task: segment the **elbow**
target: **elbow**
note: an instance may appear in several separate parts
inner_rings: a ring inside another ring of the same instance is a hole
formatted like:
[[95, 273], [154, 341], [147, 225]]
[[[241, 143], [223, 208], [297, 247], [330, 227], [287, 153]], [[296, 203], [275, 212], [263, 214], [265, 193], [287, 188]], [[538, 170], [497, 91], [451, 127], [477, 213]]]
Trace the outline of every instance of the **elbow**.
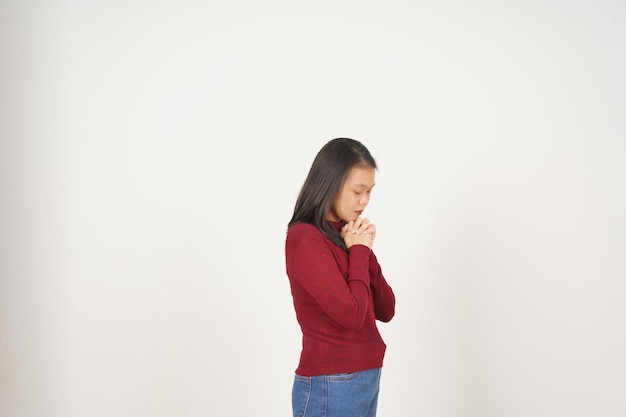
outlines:
[[376, 308], [376, 319], [382, 322], [386, 323], [392, 320], [392, 319], [395, 315], [395, 302], [384, 305], [378, 307], [380, 308]]
[[381, 314], [376, 318], [380, 321], [385, 323], [390, 322], [395, 315], [395, 311], [394, 310], [390, 310], [392, 311], [386, 312], [385, 314]]
[[366, 321], [366, 317], [367, 309], [365, 308], [357, 302], [352, 306], [353, 308], [343, 312], [345, 313], [335, 317], [334, 321], [343, 329], [350, 332], [355, 331], [360, 331], [363, 327]]

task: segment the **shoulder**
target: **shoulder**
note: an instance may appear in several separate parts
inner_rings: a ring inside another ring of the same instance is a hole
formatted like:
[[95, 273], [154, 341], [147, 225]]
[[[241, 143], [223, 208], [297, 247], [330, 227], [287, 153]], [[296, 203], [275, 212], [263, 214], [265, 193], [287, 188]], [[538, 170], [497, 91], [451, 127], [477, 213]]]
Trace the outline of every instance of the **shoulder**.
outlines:
[[296, 242], [305, 239], [314, 238], [312, 239], [320, 238], [324, 238], [324, 236], [318, 228], [311, 224], [303, 222], [299, 222], [290, 227], [287, 232], [287, 242]]
[[285, 245], [285, 252], [288, 268], [294, 267], [294, 265], [307, 265], [314, 260], [323, 259], [330, 259], [339, 248], [314, 225], [306, 223], [297, 223], [288, 229]]
[[287, 232], [286, 243], [288, 247], [295, 247], [303, 245], [306, 246], [317, 246], [322, 245], [331, 247], [336, 246], [319, 228], [312, 224], [303, 222], [299, 222], [290, 227]]

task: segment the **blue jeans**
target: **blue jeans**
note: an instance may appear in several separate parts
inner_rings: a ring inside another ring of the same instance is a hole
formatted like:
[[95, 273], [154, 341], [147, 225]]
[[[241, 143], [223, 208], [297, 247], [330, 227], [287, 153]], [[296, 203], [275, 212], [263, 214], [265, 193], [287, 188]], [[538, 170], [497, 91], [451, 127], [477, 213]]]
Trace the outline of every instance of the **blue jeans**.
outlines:
[[292, 394], [293, 417], [375, 417], [378, 398], [381, 368], [359, 372], [309, 377], [295, 375]]

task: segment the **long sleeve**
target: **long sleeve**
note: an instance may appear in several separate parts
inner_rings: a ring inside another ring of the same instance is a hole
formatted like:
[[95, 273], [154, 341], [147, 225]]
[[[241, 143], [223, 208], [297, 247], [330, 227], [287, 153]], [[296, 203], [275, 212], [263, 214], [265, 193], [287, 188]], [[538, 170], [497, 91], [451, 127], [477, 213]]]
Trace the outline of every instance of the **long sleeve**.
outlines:
[[376, 319], [384, 322], [388, 322], [395, 316], [395, 296], [392, 289], [388, 284], [383, 275], [381, 268], [373, 251], [371, 251], [369, 259], [370, 287], [371, 287], [373, 296]]
[[334, 254], [325, 239], [320, 236], [302, 235], [295, 233], [288, 238], [286, 247], [289, 273], [314, 300], [318, 303], [321, 308], [333, 321], [346, 330], [359, 330], [363, 325], [367, 312], [370, 293], [369, 263], [370, 249], [362, 245], [355, 245], [350, 248], [348, 255], [348, 271], [347, 278], [342, 274]]
[[[307, 376], [325, 375], [366, 370], [382, 367], [386, 346], [376, 326], [376, 316], [389, 320], [393, 314], [393, 294], [383, 278], [377, 263], [371, 256], [371, 249], [363, 245], [354, 245], [346, 252], [313, 225], [302, 222], [289, 227], [285, 243], [286, 266], [297, 319], [302, 331], [302, 350], [296, 374]], [[343, 224], [338, 222], [332, 224], [339, 232]]]

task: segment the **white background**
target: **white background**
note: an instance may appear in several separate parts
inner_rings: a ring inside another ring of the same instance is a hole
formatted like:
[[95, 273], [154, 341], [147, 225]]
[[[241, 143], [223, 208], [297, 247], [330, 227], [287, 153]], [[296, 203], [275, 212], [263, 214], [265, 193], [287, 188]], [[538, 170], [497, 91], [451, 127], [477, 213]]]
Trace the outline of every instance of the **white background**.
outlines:
[[361, 140], [380, 163], [376, 187], [367, 214], [378, 227], [375, 250], [397, 297], [397, 318], [379, 327], [388, 345], [379, 408], [379, 416], [556, 417], [626, 417], [626, 3], [622, 1], [320, 1], [4, 1], [0, 2], [0, 413], [1, 417], [290, 416], [290, 389], [301, 343], [284, 268], [284, 236], [295, 198], [316, 152], [331, 138], [346, 136]]

